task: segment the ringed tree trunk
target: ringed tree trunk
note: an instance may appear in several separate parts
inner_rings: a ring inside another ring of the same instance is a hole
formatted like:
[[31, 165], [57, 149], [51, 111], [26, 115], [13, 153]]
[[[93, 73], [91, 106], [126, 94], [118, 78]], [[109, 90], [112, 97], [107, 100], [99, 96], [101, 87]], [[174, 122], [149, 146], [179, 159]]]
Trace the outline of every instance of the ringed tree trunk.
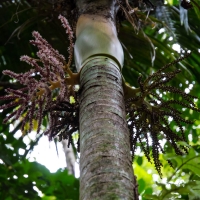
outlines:
[[75, 59], [77, 70], [80, 71], [80, 87], [81, 92], [80, 101], [80, 151], [81, 155], [80, 160], [80, 200], [101, 200], [124, 199], [130, 200], [137, 199], [135, 189], [136, 184], [134, 180], [130, 151], [129, 132], [127, 127], [123, 92], [122, 83], [121, 69], [124, 57], [122, 48], [117, 36], [115, 19], [118, 8], [116, 0], [78, 0], [77, 5], [79, 10], [80, 16], [77, 23], [76, 34], [77, 39], [75, 45]]

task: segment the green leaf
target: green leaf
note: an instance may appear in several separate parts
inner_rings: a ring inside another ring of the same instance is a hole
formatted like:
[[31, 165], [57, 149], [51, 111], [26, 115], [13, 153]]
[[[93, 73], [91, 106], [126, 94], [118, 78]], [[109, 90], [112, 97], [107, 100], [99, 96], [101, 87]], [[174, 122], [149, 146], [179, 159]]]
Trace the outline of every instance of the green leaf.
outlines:
[[42, 200], [55, 200], [58, 199], [54, 196], [44, 196], [43, 195]]
[[143, 161], [143, 158], [139, 156], [138, 155], [137, 161], [138, 165], [142, 165]]
[[145, 194], [144, 197], [145, 199], [150, 200], [159, 200], [159, 197], [156, 195]]
[[200, 3], [199, 5], [200, 1], [198, 0], [191, 0], [190, 3], [192, 4], [196, 14], [200, 20]]
[[165, 158], [171, 160], [171, 159], [175, 161], [177, 164], [176, 171], [178, 171], [180, 169], [186, 169], [191, 171], [199, 176], [200, 176], [200, 154], [198, 154], [198, 153], [194, 151], [194, 149], [190, 148], [192, 149], [190, 149], [188, 154], [183, 156], [174, 156], [173, 154], [169, 154], [165, 155]]
[[189, 182], [179, 186], [180, 185], [170, 184], [171, 188], [172, 189], [166, 190], [164, 193], [162, 190], [162, 195], [158, 197], [160, 197], [160, 199], [165, 200], [170, 199], [171, 196], [173, 200], [176, 196], [177, 198], [177, 193], [180, 194], [186, 194], [190, 196], [190, 199], [192, 199], [196, 197], [198, 197], [198, 196], [200, 192], [200, 181], [189, 181]]
[[145, 181], [143, 179], [139, 179], [138, 182], [139, 187], [138, 188], [139, 193], [142, 193], [146, 186]]

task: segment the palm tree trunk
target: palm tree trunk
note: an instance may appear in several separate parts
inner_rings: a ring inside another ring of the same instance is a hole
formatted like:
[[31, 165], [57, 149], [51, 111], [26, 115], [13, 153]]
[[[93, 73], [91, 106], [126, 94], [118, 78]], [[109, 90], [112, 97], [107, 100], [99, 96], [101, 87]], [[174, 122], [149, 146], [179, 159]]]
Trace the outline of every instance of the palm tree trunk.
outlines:
[[134, 199], [134, 179], [130, 153], [129, 131], [128, 130], [126, 121], [121, 74], [117, 64], [108, 58], [102, 57], [96, 57], [84, 67], [81, 72], [81, 87], [80, 112], [80, 150], [81, 154], [80, 163], [80, 200], [95, 200], [99, 199], [103, 200], [118, 199]]
[[81, 155], [80, 160], [80, 200], [101, 200], [124, 199], [131, 200], [135, 199], [135, 185], [130, 152], [129, 132], [127, 127], [125, 111], [124, 98], [122, 83], [121, 69], [124, 57], [122, 48], [117, 36], [115, 21], [118, 6], [116, 0], [95, 0], [91, 1], [85, 0], [77, 0], [77, 5], [81, 15], [78, 21], [76, 31], [77, 40], [75, 46], [75, 58], [77, 70], [80, 70], [80, 117], [79, 121], [80, 125], [80, 151]]

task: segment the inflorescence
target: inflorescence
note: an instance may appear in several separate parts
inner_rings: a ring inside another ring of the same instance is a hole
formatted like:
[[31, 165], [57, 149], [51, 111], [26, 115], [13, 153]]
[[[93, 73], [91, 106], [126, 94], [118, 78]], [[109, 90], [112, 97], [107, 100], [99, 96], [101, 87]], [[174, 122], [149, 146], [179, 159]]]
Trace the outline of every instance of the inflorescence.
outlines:
[[[168, 72], [164, 72], [164, 70], [177, 63], [189, 56], [189, 53], [184, 56], [178, 59], [173, 62], [166, 65], [156, 72], [151, 75], [144, 81], [142, 81], [142, 76], [138, 77], [139, 91], [135, 97], [131, 98], [126, 101], [126, 111], [128, 115], [128, 125], [130, 132], [130, 139], [132, 155], [134, 158], [134, 154], [137, 147], [137, 142], [139, 142], [140, 146], [149, 162], [151, 162], [151, 151], [152, 153], [153, 161], [156, 169], [161, 177], [161, 168], [162, 164], [159, 159], [159, 152], [166, 153], [158, 140], [165, 138], [171, 145], [174, 149], [177, 155], [183, 155], [184, 152], [187, 152], [187, 148], [184, 146], [178, 146], [177, 141], [186, 141], [184, 134], [183, 124], [191, 124], [194, 122], [189, 120], [184, 119], [181, 115], [182, 114], [177, 108], [178, 104], [182, 107], [190, 109], [195, 111], [200, 112], [200, 109], [196, 108], [193, 102], [196, 97], [186, 93], [175, 87], [165, 85], [181, 71], [178, 69]], [[165, 92], [177, 94], [183, 99], [181, 100], [164, 100], [160, 95], [156, 93], [156, 90], [161, 92]], [[179, 128], [178, 132], [173, 131], [170, 126], [170, 122], [167, 120], [170, 116]], [[168, 162], [172, 167], [172, 164], [169, 160]]]
[[[64, 57], [47, 42], [38, 32], [34, 31], [32, 36], [36, 39], [29, 41], [40, 50], [37, 53], [38, 59], [32, 58], [28, 56], [23, 56], [19, 59], [28, 63], [33, 67], [28, 72], [17, 74], [9, 70], [4, 70], [3, 73], [17, 80], [24, 88], [14, 90], [10, 88], [6, 89], [7, 95], [0, 97], [0, 100], [9, 100], [10, 102], [1, 106], [0, 109], [14, 108], [12, 113], [4, 119], [4, 124], [11, 120], [20, 120], [22, 124], [22, 131], [25, 131], [25, 127], [28, 127], [28, 132], [33, 131], [33, 120], [37, 120], [37, 132], [40, 132], [44, 117], [48, 117], [49, 122], [49, 126], [44, 134], [48, 135], [50, 140], [58, 135], [59, 140], [68, 139], [68, 147], [72, 142], [72, 134], [79, 130], [79, 93], [75, 90], [74, 86], [79, 84], [79, 74], [74, 74], [70, 69], [73, 53], [73, 33], [68, 22], [61, 14], [59, 18], [69, 37], [70, 44], [68, 49], [69, 57], [67, 63]], [[132, 97], [126, 100], [126, 110], [128, 117], [127, 121], [130, 132], [130, 139], [132, 155], [133, 157], [139, 141], [142, 150], [150, 163], [151, 161], [151, 151], [156, 169], [161, 177], [161, 163], [159, 159], [159, 152], [166, 153], [158, 140], [164, 138], [172, 145], [177, 155], [181, 155], [188, 150], [185, 146], [178, 146], [177, 141], [185, 141], [183, 123], [192, 124], [192, 121], [184, 119], [181, 115], [182, 114], [174, 105], [190, 109], [200, 113], [200, 109], [196, 108], [193, 101], [196, 97], [186, 93], [177, 88], [165, 84], [171, 80], [181, 71], [177, 69], [169, 72], [163, 72], [168, 68], [189, 56], [187, 53], [186, 55], [173, 62], [166, 65], [143, 81], [141, 75], [138, 79], [139, 88], [133, 89], [129, 87], [125, 87]], [[158, 90], [161, 92], [179, 94], [182, 100], [170, 99], [172, 100], [164, 100], [156, 91]], [[168, 119], [170, 116], [179, 128], [179, 130], [176, 134], [171, 128]], [[172, 162], [168, 161], [171, 166]]]
[[[42, 122], [45, 116], [48, 115], [49, 121], [49, 128], [44, 132], [48, 135], [50, 140], [58, 134], [60, 139], [69, 139], [69, 145], [72, 140], [72, 133], [78, 130], [78, 94], [73, 88], [77, 81], [73, 80], [76, 75], [71, 72], [70, 67], [72, 61], [73, 51], [73, 33], [68, 22], [64, 17], [60, 15], [59, 18], [69, 37], [69, 42], [70, 44], [68, 50], [69, 55], [68, 62], [66, 62], [65, 58], [46, 41], [38, 32], [34, 31], [32, 34], [35, 39], [29, 42], [38, 48], [37, 55], [39, 59], [32, 58], [28, 56], [21, 56], [20, 60], [28, 63], [33, 67], [30, 71], [23, 73], [17, 74], [9, 70], [4, 70], [2, 74], [8, 75], [18, 81], [25, 87], [15, 90], [9, 88], [5, 90], [8, 94], [0, 98], [0, 100], [11, 100], [10, 103], [0, 106], [0, 109], [7, 109], [15, 106], [15, 108], [11, 114], [4, 119], [4, 123], [8, 122], [10, 119], [22, 121], [22, 130], [23, 132], [28, 123], [28, 133], [33, 129], [33, 120], [37, 120], [37, 132], [39, 133], [41, 128]], [[70, 96], [74, 96], [75, 102], [70, 102]]]

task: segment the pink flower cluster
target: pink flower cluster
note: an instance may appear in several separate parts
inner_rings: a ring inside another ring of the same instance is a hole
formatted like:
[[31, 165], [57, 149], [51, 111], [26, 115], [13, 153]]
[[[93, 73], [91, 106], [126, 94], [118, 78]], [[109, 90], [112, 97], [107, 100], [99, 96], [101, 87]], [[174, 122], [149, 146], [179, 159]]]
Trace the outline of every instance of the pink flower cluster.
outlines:
[[61, 15], [59, 15], [58, 19], [60, 19], [62, 23], [62, 25], [66, 30], [67, 35], [68, 33], [69, 39], [70, 41], [73, 37], [73, 32], [70, 25], [69, 24], [68, 20], [64, 17]]
[[64, 17], [61, 15], [60, 14], [58, 18], [61, 20], [62, 24], [62, 25], [66, 30], [67, 35], [68, 33], [68, 37], [70, 44], [68, 48], [69, 57], [68, 58], [68, 64], [66, 65], [70, 66], [72, 61], [73, 54], [73, 50], [72, 52], [74, 46], [73, 39], [74, 35], [73, 37], [73, 32], [70, 25], [69, 24], [68, 20]]
[[[0, 97], [0, 100], [11, 100], [11, 102], [7, 104], [0, 106], [0, 109], [6, 109], [11, 107], [15, 107], [12, 113], [4, 119], [4, 123], [8, 122], [11, 118], [15, 120], [22, 117], [22, 132], [27, 122], [29, 125], [29, 133], [33, 127], [33, 119], [36, 119], [38, 121], [38, 125], [37, 132], [39, 132], [44, 117], [48, 112], [50, 122], [52, 122], [52, 117], [56, 122], [55, 116], [59, 116], [64, 111], [59, 111], [60, 113], [53, 114], [52, 106], [54, 107], [61, 102], [67, 101], [69, 105], [69, 96], [68, 87], [65, 82], [66, 74], [64, 66], [71, 64], [73, 48], [73, 33], [70, 27], [68, 21], [64, 17], [60, 15], [59, 18], [61, 21], [69, 36], [70, 45], [69, 49], [70, 59], [66, 64], [65, 57], [56, 50], [35, 30], [32, 34], [35, 39], [29, 42], [38, 48], [37, 55], [39, 59], [35, 59], [25, 55], [21, 56], [20, 60], [26, 62], [33, 67], [28, 72], [17, 74], [9, 70], [4, 70], [3, 73], [15, 79], [25, 86], [21, 89], [16, 90], [10, 89], [6, 89], [7, 95]], [[52, 125], [50, 123], [48, 132], [49, 133]], [[56, 134], [51, 134], [52, 136]]]

